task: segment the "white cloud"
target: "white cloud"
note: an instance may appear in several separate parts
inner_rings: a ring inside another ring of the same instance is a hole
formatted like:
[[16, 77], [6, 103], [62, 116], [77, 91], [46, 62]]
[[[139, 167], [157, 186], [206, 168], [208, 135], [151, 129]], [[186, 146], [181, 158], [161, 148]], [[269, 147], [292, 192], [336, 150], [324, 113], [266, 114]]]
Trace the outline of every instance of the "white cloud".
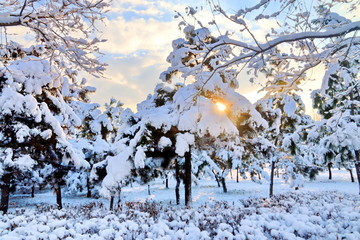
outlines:
[[160, 51], [155, 52], [153, 51], [143, 55], [137, 55], [135, 54], [120, 58], [114, 58], [107, 63], [109, 63], [109, 67], [105, 75], [106, 79], [94, 79], [90, 80], [90, 84], [97, 87], [97, 92], [92, 98], [93, 101], [103, 103], [108, 101], [111, 96], [118, 99], [124, 103], [126, 107], [129, 107], [135, 110], [136, 108], [136, 104], [144, 100], [148, 94], [153, 92], [155, 85], [160, 82], [159, 77], [160, 73], [165, 70], [168, 66], [165, 59], [167, 53]]
[[166, 45], [168, 50], [171, 44], [171, 41], [177, 36], [181, 36], [175, 22], [164, 22], [151, 18], [146, 20], [143, 18], [127, 21], [122, 17], [120, 16], [116, 19], [111, 21], [107, 20], [107, 24], [103, 38], [108, 39], [108, 41], [99, 46], [105, 52], [116, 54], [130, 54], [140, 50], [153, 51], [163, 51]]
[[[101, 44], [100, 48], [106, 55], [106, 62], [109, 66], [105, 74], [106, 79], [90, 79], [89, 83], [97, 87], [97, 91], [91, 99], [96, 102], [103, 103], [108, 101], [110, 97], [115, 97], [124, 103], [126, 107], [130, 107], [136, 110], [136, 104], [144, 100], [149, 93], [152, 93], [155, 86], [160, 81], [159, 76], [161, 72], [167, 69], [168, 65], [166, 58], [172, 49], [171, 44], [173, 40], [182, 36], [177, 26], [177, 20], [170, 17], [166, 20], [158, 18], [159, 16], [174, 15], [173, 9], [181, 7], [184, 8], [181, 4], [176, 4], [166, 1], [123, 0], [119, 1], [114, 1], [114, 5], [110, 13], [109, 18], [105, 22], [106, 26], [102, 27], [103, 34], [102, 38], [107, 39], [107, 42]], [[123, 15], [127, 12], [131, 12], [132, 17], [127, 17]]]

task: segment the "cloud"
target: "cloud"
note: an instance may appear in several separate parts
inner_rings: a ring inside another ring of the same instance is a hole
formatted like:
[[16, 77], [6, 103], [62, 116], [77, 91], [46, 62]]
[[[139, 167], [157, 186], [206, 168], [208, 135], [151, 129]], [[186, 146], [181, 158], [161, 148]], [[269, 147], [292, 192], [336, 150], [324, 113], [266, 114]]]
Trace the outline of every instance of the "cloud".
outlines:
[[103, 33], [102, 37], [108, 41], [98, 46], [105, 54], [104, 60], [109, 66], [105, 74], [105, 79], [90, 79], [89, 84], [97, 87], [97, 92], [92, 96], [92, 100], [103, 104], [108, 101], [111, 96], [118, 99], [124, 103], [126, 107], [130, 107], [135, 110], [136, 104], [144, 100], [148, 94], [153, 92], [155, 85], [160, 82], [159, 77], [160, 73], [168, 68], [168, 64], [166, 58], [172, 49], [171, 44], [173, 40], [182, 36], [177, 26], [177, 20], [173, 18], [175, 8], [184, 8], [181, 2], [180, 4], [164, 1], [124, 0], [115, 2], [105, 22], [105, 26], [100, 27]]
[[123, 57], [113, 58], [108, 62], [109, 66], [104, 79], [91, 79], [89, 83], [97, 88], [97, 92], [92, 98], [93, 101], [103, 103], [108, 101], [111, 96], [118, 99], [125, 104], [125, 107], [129, 107], [135, 110], [136, 108], [136, 104], [144, 100], [148, 94], [152, 93], [156, 84], [160, 82], [159, 77], [160, 73], [165, 70], [168, 66], [165, 60], [165, 53], [161, 51], [151, 51], [141, 55], [134, 54]]
[[120, 16], [113, 20], [107, 20], [106, 27], [103, 38], [108, 39], [108, 41], [100, 45], [100, 47], [104, 52], [114, 54], [122, 54], [127, 55], [143, 50], [156, 52], [157, 51], [164, 51], [164, 47], [167, 47], [167, 51], [171, 46], [171, 41], [176, 37], [180, 37], [180, 33], [175, 22], [164, 22], [151, 18], [146, 20], [141, 18], [130, 21], [125, 20], [123, 16]]

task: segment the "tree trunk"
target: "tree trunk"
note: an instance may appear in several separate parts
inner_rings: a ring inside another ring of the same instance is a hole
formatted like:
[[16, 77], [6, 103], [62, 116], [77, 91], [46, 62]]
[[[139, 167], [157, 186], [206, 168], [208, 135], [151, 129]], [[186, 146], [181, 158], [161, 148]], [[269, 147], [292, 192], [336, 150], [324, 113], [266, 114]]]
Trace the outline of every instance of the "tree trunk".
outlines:
[[360, 151], [355, 151], [356, 159], [355, 167], [357, 175], [358, 182], [359, 188], [359, 195], [360, 193]]
[[219, 188], [221, 187], [219, 178], [218, 177], [217, 173], [213, 170], [212, 171], [215, 177], [215, 179]]
[[175, 167], [176, 183], [175, 191], [176, 199], [176, 204], [179, 205], [180, 203], [180, 183], [181, 181], [180, 176], [179, 165], [177, 160], [176, 159]]
[[58, 207], [59, 210], [62, 209], [63, 206], [62, 205], [61, 187], [58, 183], [56, 183], [54, 189], [54, 191], [56, 195], [56, 200]]
[[261, 175], [259, 171], [256, 171], [258, 176], [258, 179], [261, 180], [262, 180]]
[[226, 184], [225, 177], [221, 177], [221, 182], [224, 194], [225, 193], [227, 193], [227, 188]]
[[148, 183], [148, 195], [151, 195], [150, 186]]
[[35, 185], [32, 185], [31, 192], [31, 197], [34, 198], [35, 196]]
[[190, 148], [189, 151], [185, 153], [184, 158], [185, 156], [185, 166], [184, 164], [185, 172], [185, 177], [184, 181], [185, 191], [185, 205], [188, 206], [191, 204], [192, 198], [191, 194], [192, 190], [192, 185], [191, 187], [192, 181], [191, 176], [192, 172], [191, 159], [191, 152]]
[[329, 180], [332, 180], [332, 170], [331, 172], [332, 163], [328, 163], [327, 167], [328, 167], [329, 176]]
[[276, 161], [272, 161], [271, 165], [271, 169], [270, 182], [270, 195], [269, 193], [270, 199], [273, 195], [273, 192], [274, 178], [275, 162]]
[[6, 214], [8, 210], [9, 201], [10, 189], [10, 183], [11, 175], [10, 173], [6, 173], [2, 176], [2, 180], [3, 184], [1, 186], [1, 202], [0, 211], [4, 212], [2, 213], [5, 214]]
[[348, 169], [349, 173], [350, 171], [351, 182], [355, 182], [355, 180], [353, 174], [352, 169]]
[[114, 196], [111, 196], [110, 201], [110, 208], [109, 206], [111, 212], [113, 210], [114, 200]]
[[87, 183], [87, 198], [91, 198], [92, 197], [92, 193], [91, 188], [89, 177], [88, 176]]
[[230, 169], [230, 174], [231, 180], [233, 180], [233, 176], [232, 169]]
[[237, 167], [236, 170], [236, 182], [239, 183], [239, 167]]
[[169, 189], [169, 184], [168, 177], [166, 174], [165, 184], [165, 188], [168, 189]]
[[217, 175], [218, 174], [215, 174], [215, 178], [218, 186], [220, 189], [221, 186], [220, 181]]
[[276, 172], [276, 177], [279, 178], [280, 178], [280, 173], [279, 169], [276, 169], [275, 174]]
[[87, 192], [87, 198], [91, 198], [92, 197], [92, 193], [90, 189], [88, 187]]
[[118, 195], [118, 199], [117, 206], [120, 207], [121, 199], [121, 189], [120, 187]]

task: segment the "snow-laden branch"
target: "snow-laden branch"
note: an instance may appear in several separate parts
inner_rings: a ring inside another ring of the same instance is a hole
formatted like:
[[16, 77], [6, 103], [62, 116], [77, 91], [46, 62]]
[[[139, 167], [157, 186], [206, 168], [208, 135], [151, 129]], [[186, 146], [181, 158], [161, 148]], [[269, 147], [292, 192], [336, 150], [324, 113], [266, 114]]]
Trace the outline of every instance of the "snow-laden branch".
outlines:
[[273, 48], [280, 44], [287, 42], [293, 42], [302, 40], [307, 39], [318, 39], [336, 37], [343, 36], [348, 33], [360, 30], [360, 21], [356, 21], [358, 22], [354, 22], [347, 24], [346, 24], [338, 28], [322, 32], [309, 32], [295, 33], [279, 37], [264, 44], [260, 44], [260, 48], [259, 51], [265, 51], [269, 49]]
[[[226, 39], [222, 42], [210, 45], [208, 52], [204, 55], [204, 59], [202, 62], [206, 62], [208, 58], [211, 58], [211, 53], [218, 50], [225, 45], [230, 45], [238, 47], [241, 49], [245, 49], [243, 53], [233, 58], [226, 61], [222, 64], [214, 68], [213, 72], [220, 70], [235, 64], [244, 63], [248, 63], [255, 57], [259, 55], [275, 49], [279, 45], [285, 43], [295, 42], [307, 39], [319, 39], [337, 37], [343, 36], [351, 32], [360, 30], [360, 21], [356, 21], [358, 22], [349, 23], [342, 26], [336, 29], [332, 29], [327, 31], [321, 32], [309, 32], [295, 33], [279, 37], [266, 43], [260, 44], [256, 46], [252, 46], [244, 42], [238, 41], [231, 39]], [[318, 54], [318, 57], [322, 55], [327, 57], [327, 54]]]
[[239, 10], [237, 14], [238, 16], [243, 15], [244, 15], [251, 12], [255, 10], [257, 10], [263, 6], [269, 3], [271, 1], [269, 0], [262, 0], [261, 2], [252, 7]]
[[111, 0], [102, 0], [90, 1], [82, 0], [74, 1], [62, 0], [58, 1], [50, 0], [48, 1], [12, 1], [0, 3], [0, 7], [4, 12], [0, 14], [0, 27], [24, 26], [34, 33], [36, 41], [42, 45], [47, 50], [47, 54], [42, 54], [42, 58], [48, 58], [57, 63], [59, 67], [67, 66], [73, 69], [79, 69], [84, 70], [92, 74], [100, 73], [104, 70], [105, 64], [100, 63], [93, 54], [100, 53], [96, 44], [102, 41], [94, 37], [95, 23], [102, 20]]
[[360, 21], [351, 23], [347, 24], [336, 29], [329, 30], [324, 32], [309, 32], [295, 33], [279, 37], [266, 43], [259, 44], [259, 46], [252, 46], [244, 42], [231, 39], [224, 39], [223, 42], [214, 44], [209, 46], [209, 50], [206, 54], [204, 58], [205, 60], [211, 52], [216, 50], [225, 45], [231, 45], [251, 51], [245, 55], [237, 58], [239, 60], [233, 59], [236, 61], [263, 53], [271, 49], [273, 49], [280, 44], [285, 43], [294, 42], [307, 39], [318, 39], [336, 37], [342, 36], [348, 33], [360, 30]]

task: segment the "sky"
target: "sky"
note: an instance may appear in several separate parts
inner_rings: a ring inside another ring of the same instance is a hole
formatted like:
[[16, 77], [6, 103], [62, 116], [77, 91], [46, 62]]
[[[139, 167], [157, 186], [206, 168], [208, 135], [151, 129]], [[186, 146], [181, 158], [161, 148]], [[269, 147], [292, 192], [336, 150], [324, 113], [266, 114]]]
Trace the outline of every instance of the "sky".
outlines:
[[[136, 111], [136, 104], [146, 99], [147, 95], [152, 93], [156, 84], [161, 82], [159, 78], [161, 72], [166, 70], [169, 66], [166, 59], [172, 49], [171, 45], [172, 41], [183, 36], [182, 32], [178, 27], [179, 19], [174, 18], [175, 14], [175, 10], [186, 16], [185, 9], [187, 6], [196, 7], [200, 10], [199, 16], [206, 23], [214, 19], [219, 23], [220, 28], [222, 24], [230, 24], [217, 16], [213, 16], [209, 6], [205, 0], [198, 1], [176, 0], [165, 1], [161, 0], [114, 0], [113, 7], [107, 15], [107, 18], [103, 27], [101, 37], [107, 39], [107, 42], [99, 46], [105, 56], [101, 59], [109, 65], [104, 78], [95, 79], [90, 77], [89, 84], [96, 87], [97, 91], [92, 97], [93, 101], [101, 103], [107, 102], [111, 96], [123, 102], [125, 107], [129, 107]], [[258, 85], [252, 85], [248, 80], [249, 78], [245, 72], [240, 75], [240, 87], [239, 91], [252, 101], [254, 101], [262, 95], [256, 92], [261, 87]], [[228, 12], [233, 13], [240, 8], [239, 2], [245, 6], [252, 6], [254, 1], [215, 0]], [[268, 29], [269, 25], [274, 25], [275, 23], [269, 21], [269, 23], [261, 26], [255, 30], [255, 34], [262, 35]]]

